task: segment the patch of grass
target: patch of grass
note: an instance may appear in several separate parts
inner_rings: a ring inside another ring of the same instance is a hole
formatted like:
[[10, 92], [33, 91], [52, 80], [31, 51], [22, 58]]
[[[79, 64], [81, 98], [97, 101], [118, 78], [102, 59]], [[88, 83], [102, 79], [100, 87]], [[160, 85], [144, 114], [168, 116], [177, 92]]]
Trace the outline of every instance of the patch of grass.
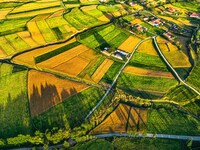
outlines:
[[85, 149], [90, 150], [95, 150], [93, 149], [98, 150], [103, 150], [101, 149], [106, 150], [114, 150], [114, 148], [112, 144], [112, 143], [109, 142], [103, 139], [94, 139], [96, 140], [92, 140], [88, 142], [86, 142], [82, 144], [77, 145], [69, 150], [87, 150]]
[[55, 106], [46, 112], [38, 116], [33, 118], [32, 120], [36, 128], [41, 130], [44, 131], [47, 129], [51, 129], [54, 127], [64, 127], [67, 129], [73, 128], [80, 125], [84, 120], [86, 116], [97, 103], [103, 95], [104, 94], [103, 90], [93, 87], [87, 89], [82, 92], [70, 97], [61, 103]]
[[139, 76], [133, 75], [126, 73], [122, 73], [119, 79], [118, 78], [118, 83], [117, 83], [119, 87], [128, 89], [132, 90], [131, 89], [135, 90], [135, 89], [139, 90], [150, 91], [155, 91], [163, 93], [166, 93], [170, 88], [174, 87], [177, 83], [178, 82], [174, 79], [162, 78], [157, 77]]
[[102, 64], [106, 57], [104, 56], [100, 56], [102, 57], [99, 57], [95, 64], [92, 66], [88, 72], [88, 75], [90, 76], [94, 75], [93, 74], [100, 65]]
[[159, 56], [155, 56], [142, 53], [136, 52], [135, 52], [132, 58], [129, 63], [129, 65], [130, 65], [143, 68], [148, 69], [154, 70], [158, 70], [167, 71], [167, 67], [166, 66], [162, 60]]
[[172, 150], [180, 150], [182, 149], [182, 145], [180, 141], [176, 140], [166, 139], [159, 139], [141, 138], [131, 138], [123, 137], [121, 138], [115, 138], [112, 142], [116, 150], [134, 150], [132, 149], [139, 150]]
[[55, 50], [49, 52], [42, 55], [38, 56], [35, 58], [35, 62], [38, 63], [42, 62], [50, 58], [60, 54], [70, 49], [79, 45], [81, 44], [78, 42], [74, 42], [72, 43], [71, 43]]
[[100, 5], [97, 7], [100, 11], [108, 13], [109, 12], [114, 12], [119, 10], [120, 8], [116, 6], [112, 5], [113, 6], [107, 5]]
[[178, 102], [188, 101], [198, 96], [198, 95], [189, 88], [187, 86], [183, 85], [180, 85], [171, 90], [169, 91], [171, 92], [167, 93], [166, 97], [167, 97]]
[[173, 5], [180, 8], [187, 9], [187, 10], [199, 12], [200, 10], [199, 11], [200, 5], [200, 4], [195, 2], [189, 2], [191, 3], [185, 2], [175, 2], [177, 3], [172, 3], [172, 5]]
[[200, 83], [200, 79], [199, 81], [200, 73], [199, 75], [200, 69], [200, 59], [199, 59], [196, 64], [195, 66], [190, 74], [191, 75], [187, 78], [187, 82], [188, 82], [194, 86], [199, 92], [200, 90], [200, 85], [199, 87]]
[[[0, 85], [0, 115], [1, 124], [0, 133], [0, 137], [3, 138], [9, 137], [16, 136], [19, 134], [30, 134], [31, 132], [31, 127], [29, 109], [28, 99], [27, 92], [27, 71], [20, 71], [16, 73], [11, 72], [13, 66], [5, 64], [3, 64], [2, 63], [0, 73], [1, 71]], [[6, 68], [11, 71], [9, 71], [5, 72], [6, 71], [1, 69], [7, 69]], [[1, 70], [5, 73], [2, 74]]]
[[80, 10], [81, 9], [75, 8], [71, 10], [72, 11], [68, 13], [64, 15], [64, 16], [68, 23], [69, 23], [76, 28], [76, 29], [81, 30], [85, 28], [87, 28], [98, 25], [102, 22], [97, 19], [91, 16], [87, 15]]
[[46, 21], [45, 20], [41, 20], [36, 22], [38, 27], [42, 34], [44, 38], [47, 43], [49, 42], [53, 42], [57, 41], [57, 37], [56, 36], [49, 27]]
[[122, 63], [114, 62], [107, 72], [105, 74], [101, 80], [101, 82], [105, 82], [111, 84], [112, 83], [114, 78], [122, 67], [124, 65]]
[[174, 110], [172, 111], [168, 110], [161, 108], [163, 109], [155, 110], [150, 110], [148, 113], [148, 119], [147, 124], [148, 132], [155, 133], [169, 134], [188, 135], [199, 135], [200, 131], [200, 122], [194, 118], [190, 116], [178, 111], [179, 110]]
[[184, 107], [185, 109], [190, 112], [199, 117], [200, 117], [200, 99], [198, 99], [193, 102], [188, 103], [190, 104], [184, 105]]
[[4, 32], [9, 33], [9, 32], [14, 30], [14, 31], [18, 32], [17, 31], [23, 28], [25, 31], [26, 27], [26, 23], [32, 18], [27, 17], [25, 18], [21, 18], [11, 19], [7, 19], [2, 21], [2, 20], [0, 21], [1, 25], [0, 31], [0, 35], [3, 35]]

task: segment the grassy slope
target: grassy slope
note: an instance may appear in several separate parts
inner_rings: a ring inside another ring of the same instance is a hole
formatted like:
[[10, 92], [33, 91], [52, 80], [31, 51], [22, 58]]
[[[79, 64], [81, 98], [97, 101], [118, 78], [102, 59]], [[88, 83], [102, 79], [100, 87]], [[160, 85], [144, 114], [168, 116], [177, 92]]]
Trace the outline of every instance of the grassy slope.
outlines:
[[[0, 83], [0, 113], [1, 126], [0, 131], [0, 137], [7, 137], [16, 136], [21, 133], [21, 134], [25, 134], [30, 133], [30, 123], [28, 103], [27, 89], [26, 84], [27, 86], [27, 71], [20, 71], [19, 68], [13, 68], [11, 65], [3, 64], [2, 63], [0, 73], [1, 71]], [[4, 70], [6, 67], [7, 71]], [[2, 69], [3, 73], [1, 72]]]

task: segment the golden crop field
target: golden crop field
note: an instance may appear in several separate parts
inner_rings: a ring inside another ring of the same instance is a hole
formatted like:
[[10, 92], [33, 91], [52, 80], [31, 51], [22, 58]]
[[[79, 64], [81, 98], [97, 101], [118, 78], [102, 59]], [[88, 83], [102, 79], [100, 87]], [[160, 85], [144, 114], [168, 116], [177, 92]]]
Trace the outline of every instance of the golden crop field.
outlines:
[[79, 57], [80, 57], [88, 61], [90, 61], [94, 59], [99, 55], [97, 54], [96, 54], [94, 50], [90, 49], [86, 51], [85, 52], [80, 54]]
[[3, 48], [2, 50], [0, 46], [0, 58], [5, 58], [7, 56], [5, 52], [4, 53]]
[[131, 21], [131, 24], [140, 24], [145, 23], [140, 19], [135, 19]]
[[110, 21], [111, 20], [104, 15], [103, 15], [97, 18], [98, 20], [106, 22]]
[[140, 133], [143, 129], [141, 128], [146, 124], [147, 120], [147, 110], [142, 109], [138, 108], [134, 108], [130, 106], [123, 104], [119, 104], [117, 108], [99, 125], [94, 129], [90, 132], [90, 134], [109, 133], [114, 133], [116, 132], [121, 133], [129, 131], [140, 131]]
[[42, 15], [38, 15], [29, 21], [33, 22], [46, 19], [52, 14], [40, 14]]
[[167, 16], [164, 16], [158, 15], [158, 17], [166, 20], [174, 23], [182, 27], [183, 27], [184, 24], [179, 21]]
[[74, 27], [71, 26], [67, 24], [68, 25], [64, 25], [64, 29], [65, 28], [67, 32], [71, 32], [76, 33], [78, 30]]
[[27, 12], [22, 13], [10, 14], [10, 12], [7, 16], [8, 19], [15, 18], [30, 17], [43, 14], [51, 13], [61, 10], [63, 10], [63, 8], [59, 7], [55, 7], [51, 8], [38, 10]]
[[177, 51], [178, 51], [178, 47], [169, 42], [167, 44], [168, 48], [169, 46], [170, 52]]
[[157, 43], [168, 43], [168, 41], [160, 36], [157, 36], [156, 39]]
[[123, 72], [135, 75], [144, 76], [150, 76], [157, 77], [170, 78], [174, 78], [172, 74], [169, 72], [158, 71], [145, 69], [144, 68], [140, 68], [131, 66], [127, 66], [123, 71]]
[[88, 86], [88, 85], [72, 81], [59, 78], [51, 74], [40, 72], [34, 70], [30, 70], [28, 74], [28, 93], [30, 105], [31, 116], [33, 117], [38, 115], [46, 111], [52, 107], [60, 103], [64, 100], [67, 100], [67, 98], [80, 92], [89, 87]]
[[111, 66], [113, 63], [113, 61], [108, 59], [105, 59], [103, 62], [97, 69], [94, 73], [91, 78], [94, 80], [92, 81], [96, 81], [94, 82], [98, 83], [107, 71]]
[[12, 45], [10, 45], [10, 44], [6, 38], [2, 36], [0, 38], [0, 46], [7, 55], [11, 55], [15, 53], [16, 52]]
[[82, 7], [81, 8], [82, 11], [87, 11], [92, 10], [97, 8], [97, 5], [91, 5]]
[[163, 53], [167, 59], [174, 68], [187, 68], [191, 67], [191, 65], [189, 61], [189, 59], [186, 54], [185, 54], [180, 50], [178, 51], [169, 51], [171, 52], [167, 51], [163, 51]]
[[20, 31], [22, 32], [17, 32], [17, 35], [25, 41], [26, 43], [32, 47], [35, 47], [39, 45], [32, 39], [32, 38], [29, 32], [27, 31]]
[[31, 34], [31, 35], [34, 40], [35, 41], [39, 44], [45, 44], [46, 42], [43, 37], [36, 23], [37, 22], [28, 22], [27, 25], [28, 29]]
[[120, 12], [121, 11], [114, 11], [116, 12], [112, 12], [112, 14], [114, 17], [118, 17], [122, 15]]
[[54, 50], [69, 44], [76, 41], [76, 39], [74, 38], [66, 42], [59, 44], [53, 45], [49, 45], [42, 48], [38, 48], [28, 52], [26, 52], [17, 56], [12, 59], [12, 61], [17, 62], [15, 63], [20, 63], [30, 66], [34, 67], [35, 65], [35, 59], [36, 57], [46, 53]]
[[160, 42], [159, 47], [162, 51], [170, 51], [167, 45], [168, 44], [162, 43], [161, 44]]
[[54, 1], [56, 2], [38, 2], [28, 3], [21, 6], [20, 7], [16, 7], [12, 12], [12, 13], [16, 13], [30, 11], [37, 9], [38, 11], [38, 9], [42, 9], [55, 6], [60, 6], [60, 2], [58, 1]]
[[88, 65], [90, 61], [88, 61], [78, 56], [76, 57], [75, 57], [71, 59], [70, 60], [63, 63], [53, 68], [52, 69], [65, 74], [72, 76], [76, 76]]
[[5, 19], [7, 15], [12, 9], [13, 8], [9, 8], [5, 9], [0, 9], [0, 20], [3, 19]]
[[51, 58], [38, 64], [38, 66], [49, 68], [53, 68], [65, 62], [66, 62], [71, 59], [88, 50], [89, 48], [83, 45], [79, 45], [75, 47], [62, 53]]
[[138, 48], [137, 47], [137, 51], [143, 53], [151, 55], [158, 55], [158, 54], [155, 48], [154, 48], [152, 39], [148, 39], [150, 40], [147, 40], [140, 44]]
[[119, 46], [118, 49], [123, 50], [130, 53], [134, 50], [135, 46], [137, 45], [140, 40], [139, 38], [132, 36], [131, 36]]

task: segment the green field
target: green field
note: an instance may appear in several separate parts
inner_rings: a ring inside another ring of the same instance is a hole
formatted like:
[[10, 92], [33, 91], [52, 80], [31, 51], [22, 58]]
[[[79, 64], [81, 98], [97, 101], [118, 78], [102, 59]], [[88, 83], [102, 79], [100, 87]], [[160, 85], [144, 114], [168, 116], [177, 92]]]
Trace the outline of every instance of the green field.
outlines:
[[119, 79], [118, 80], [117, 84], [120, 88], [137, 90], [152, 91], [152, 92], [154, 91], [160, 93], [166, 93], [171, 88], [177, 85], [178, 82], [174, 79], [161, 78], [157, 77], [139, 76], [133, 75], [126, 73], [122, 73]]
[[193, 102], [191, 102], [183, 107], [185, 108], [185, 109], [197, 116], [200, 117], [200, 99], [197, 100]]
[[176, 110], [175, 110], [172, 111], [161, 108], [163, 109], [155, 110], [151, 110], [148, 112], [147, 127], [148, 132], [154, 133], [171, 134], [191, 135], [199, 135], [200, 133], [200, 122], [194, 118], [190, 116], [183, 113], [184, 112], [179, 112]]
[[76, 29], [81, 30], [85, 28], [89, 28], [93, 26], [95, 26], [101, 24], [101, 23], [102, 22], [97, 19], [91, 16], [87, 15], [80, 10], [81, 9], [75, 8], [73, 9], [68, 13], [64, 15], [64, 16], [68, 23], [69, 23], [76, 28]]
[[190, 75], [187, 79], [186, 81], [192, 85], [199, 91], [200, 91], [200, 85], [199, 87], [200, 83], [199, 77], [200, 69], [200, 60], [198, 60], [198, 61], [194, 67], [191, 73], [190, 74]]
[[194, 92], [189, 88], [184, 85], [180, 85], [170, 90], [170, 92], [166, 94], [166, 98], [167, 97], [172, 100], [179, 102], [189, 101], [190, 100], [198, 96], [197, 95], [195, 92]]
[[27, 18], [22, 18], [10, 19], [6, 19], [2, 21], [1, 21], [0, 36], [3, 35], [4, 35], [12, 33], [21, 31], [26, 30], [26, 23], [32, 18], [25, 17]]
[[38, 116], [33, 118], [32, 121], [35, 127], [40, 130], [44, 131], [47, 129], [51, 129], [54, 127], [62, 128], [64, 127], [67, 129], [71, 129], [77, 126], [81, 125], [81, 124], [86, 116], [90, 111], [97, 103], [103, 95], [105, 93], [101, 90], [93, 87], [87, 89], [82, 92], [70, 97], [70, 98], [55, 106], [46, 112]]
[[122, 30], [118, 28], [111, 24], [104, 27], [99, 27], [88, 31], [78, 36], [78, 40], [82, 43], [88, 46], [89, 47], [94, 49], [98, 47], [102, 48], [106, 45], [114, 48], [118, 48], [129, 36], [129, 34]]
[[105, 82], [111, 84], [112, 83], [114, 78], [120, 70], [122, 68], [123, 64], [122, 63], [114, 62], [112, 65], [105, 74], [101, 80], [101, 82]]
[[93, 10], [83, 11], [89, 15], [93, 16], [93, 17], [97, 18], [103, 15], [103, 14], [100, 10], [96, 9], [91, 9]]
[[178, 2], [171, 4], [177, 7], [186, 9], [191, 11], [200, 12], [199, 7], [200, 9], [200, 4], [192, 2], [188, 3], [189, 2]]
[[141, 67], [147, 69], [154, 70], [158, 70], [167, 71], [167, 67], [166, 66], [162, 60], [159, 56], [155, 56], [143, 53], [135, 52], [132, 58], [129, 63], [129, 65], [135, 66], [137, 67]]
[[31, 132], [31, 127], [29, 109], [27, 91], [27, 70], [21, 71], [19, 71], [24, 69], [22, 69], [5, 64], [0, 64], [1, 69], [0, 71], [1, 75], [0, 80], [0, 113], [1, 126], [0, 131], [0, 137], [3, 138], [9, 137], [16, 136], [19, 134], [27, 134]]
[[15, 54], [14, 53], [16, 52], [14, 48], [5, 37], [0, 37], [0, 46], [4, 51], [7, 55]]
[[106, 13], [110, 12], [114, 12], [119, 10], [120, 8], [116, 6], [111, 6], [113, 5], [109, 6], [111, 5], [100, 5], [96, 8], [103, 12], [107, 12]]

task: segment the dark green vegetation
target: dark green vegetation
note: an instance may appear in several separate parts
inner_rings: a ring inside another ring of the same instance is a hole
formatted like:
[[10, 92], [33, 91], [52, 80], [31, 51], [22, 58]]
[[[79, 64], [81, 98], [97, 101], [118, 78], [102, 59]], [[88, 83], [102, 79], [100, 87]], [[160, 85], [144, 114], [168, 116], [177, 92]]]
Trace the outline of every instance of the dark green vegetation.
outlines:
[[110, 144], [110, 142], [103, 139], [95, 139], [97, 140], [92, 140], [83, 144], [76, 145], [76, 146], [70, 149], [71, 150], [95, 150], [93, 149], [98, 150], [114, 150], [114, 148], [112, 144], [111, 142]]
[[70, 129], [80, 125], [84, 120], [84, 119], [91, 109], [93, 108], [103, 95], [103, 91], [96, 88], [88, 88], [82, 92], [75, 95], [62, 102], [62, 103], [55, 106], [46, 112], [38, 116], [33, 118], [33, 123], [36, 128], [41, 130], [44, 131], [47, 129], [51, 129], [54, 127], [58, 127], [62, 128], [65, 127], [66, 129]]
[[122, 67], [124, 65], [122, 63], [114, 62], [107, 72], [106, 73], [101, 80], [102, 82], [106, 82], [107, 83], [112, 84], [113, 80]]
[[200, 68], [200, 61], [199, 59], [192, 71], [190, 75], [187, 79], [187, 82], [194, 86], [196, 89], [200, 91], [200, 82], [199, 78]]
[[135, 52], [132, 58], [129, 63], [129, 65], [135, 66], [137, 67], [141, 67], [147, 69], [154, 70], [158, 70], [167, 71], [167, 67], [166, 66], [162, 60], [159, 56], [155, 56], [143, 53]]
[[0, 127], [1, 125], [0, 132], [0, 137], [3, 138], [19, 135], [17, 134], [27, 134], [31, 132], [31, 126], [30, 119], [28, 102], [27, 89], [27, 71], [22, 68], [14, 67], [12, 65], [4, 64], [0, 64], [0, 121], [1, 119]]
[[78, 40], [82, 43], [86, 45], [91, 48], [95, 49], [97, 48], [104, 49], [102, 48], [107, 47], [118, 48], [129, 36], [129, 34], [117, 27], [111, 24], [103, 27], [99, 27], [88, 31], [83, 33], [78, 36]]
[[200, 131], [200, 122], [196, 119], [192, 117], [189, 115], [182, 113], [184, 112], [179, 112], [179, 111], [175, 109], [171, 110], [166, 110], [168, 109], [160, 108], [162, 109], [154, 110], [149, 110], [148, 113], [147, 128], [148, 132], [155, 133], [171, 134], [192, 135], [199, 135]]
[[200, 117], [200, 99], [195, 100], [194, 102], [190, 102], [190, 103], [185, 105], [184, 108], [188, 111], [199, 117]]
[[79, 45], [81, 44], [78, 42], [74, 42], [72, 43], [71, 43], [55, 50], [49, 52], [42, 55], [36, 57], [35, 59], [35, 63], [39, 63], [44, 61], [50, 58], [60, 54], [70, 49]]
[[169, 93], [167, 93], [166, 97], [167, 97], [172, 100], [174, 100], [178, 102], [181, 102], [188, 101], [198, 96], [197, 95], [197, 94], [191, 90], [191, 89], [184, 85], [180, 85], [176, 87], [172, 89], [171, 89]]
[[139, 90], [149, 91], [161, 93], [166, 93], [171, 88], [177, 85], [177, 81], [173, 79], [161, 78], [157, 77], [139, 76], [133, 75], [126, 73], [122, 73], [117, 83], [120, 88], [132, 90], [132, 89], [134, 90], [138, 89]]

